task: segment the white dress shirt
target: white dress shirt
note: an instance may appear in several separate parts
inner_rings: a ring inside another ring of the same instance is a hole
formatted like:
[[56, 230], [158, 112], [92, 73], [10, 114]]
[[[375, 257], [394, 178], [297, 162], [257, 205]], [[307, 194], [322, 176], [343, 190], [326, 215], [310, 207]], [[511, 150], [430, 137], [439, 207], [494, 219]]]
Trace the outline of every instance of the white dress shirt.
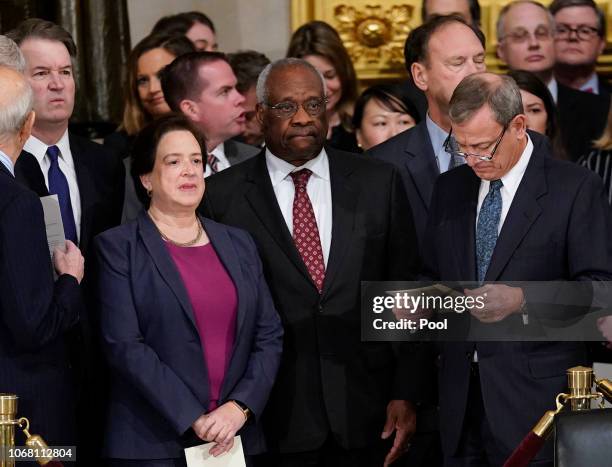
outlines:
[[581, 86], [579, 90], [585, 92], [589, 92], [594, 94], [597, 95], [599, 94], [599, 80], [598, 76], [596, 72], [594, 72], [586, 82]]
[[[230, 163], [225, 154], [224, 143], [221, 143], [210, 152], [218, 159], [217, 168], [218, 172], [226, 169], [230, 167]], [[211, 168], [208, 163], [208, 154], [206, 154], [206, 163], [205, 172], [204, 176], [206, 177], [212, 174]]]
[[270, 150], [266, 149], [266, 164], [276, 198], [282, 214], [291, 235], [293, 235], [293, 206], [295, 187], [290, 173], [309, 168], [312, 172], [307, 185], [307, 192], [313, 207], [319, 233], [325, 266], [327, 266], [331, 243], [332, 231], [332, 203], [329, 164], [328, 157], [324, 148], [318, 156], [301, 166], [297, 167], [273, 155]]
[[557, 104], [558, 98], [558, 84], [555, 78], [553, 77], [549, 83], [547, 85], [548, 89], [551, 94], [552, 97], [555, 104]]
[[[521, 181], [532, 154], [534, 146], [527, 134], [527, 144], [520, 158], [517, 162], [501, 179], [503, 185], [500, 190], [502, 201], [502, 209], [500, 217], [500, 221], [498, 227], [498, 234], [500, 233], [504, 222]], [[476, 227], [478, 222], [478, 217], [484, 200], [489, 191], [490, 182], [487, 180], [481, 180], [478, 198]]]
[[[70, 195], [71, 204], [77, 232], [77, 237], [80, 241], [81, 219], [81, 202], [79, 189], [72, 155], [69, 143], [68, 131], [67, 130], [56, 144], [60, 152], [58, 159], [59, 167], [67, 179]], [[44, 177], [47, 188], [49, 187], [48, 176], [48, 171], [50, 167], [50, 160], [46, 153], [49, 146], [34, 136], [29, 137], [24, 146], [24, 150], [30, 153], [37, 159]]]
[[426, 125], [432, 145], [434, 155], [438, 166], [440, 175], [448, 170], [451, 160], [451, 155], [444, 149], [444, 145], [449, 135], [448, 133], [431, 120], [428, 112], [426, 118]]
[[11, 159], [5, 153], [0, 150], [0, 161], [14, 177], [15, 176], [14, 171], [14, 165]]

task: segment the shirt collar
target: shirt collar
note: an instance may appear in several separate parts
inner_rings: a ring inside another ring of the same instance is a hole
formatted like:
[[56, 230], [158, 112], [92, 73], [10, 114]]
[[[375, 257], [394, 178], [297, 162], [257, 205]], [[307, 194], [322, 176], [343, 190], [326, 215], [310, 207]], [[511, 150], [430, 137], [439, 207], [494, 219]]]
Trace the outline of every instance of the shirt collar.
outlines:
[[426, 118], [426, 124], [432, 145], [433, 150], [436, 155], [439, 153], [445, 142], [448, 137], [448, 133], [440, 127], [430, 118], [429, 113], [427, 113]]
[[586, 82], [580, 87], [580, 91], [584, 91], [588, 89], [592, 89], [590, 90], [595, 94], [599, 94], [599, 81], [598, 76], [596, 72], [594, 72], [590, 77], [587, 82]]
[[329, 165], [328, 157], [324, 148], [321, 151], [317, 156], [304, 164], [297, 167], [279, 158], [273, 154], [267, 146], [265, 155], [266, 159], [266, 163], [273, 187], [277, 185], [282, 181], [288, 177], [290, 173], [305, 169], [311, 170], [314, 176], [328, 181], [330, 180]]
[[[36, 137], [32, 135], [25, 141], [24, 150], [32, 154], [40, 164], [42, 164], [49, 146]], [[55, 145], [57, 146], [60, 152], [60, 157], [69, 164], [73, 163], [70, 157], [66, 157], [70, 150], [68, 133], [67, 129]]]
[[14, 176], [15, 176], [14, 171], [14, 165], [12, 160], [4, 152], [0, 150], [0, 161], [7, 169]]
[[558, 84], [555, 78], [553, 77], [547, 86], [552, 96], [554, 102], [557, 103], [558, 97]]
[[212, 154], [218, 158], [218, 159], [221, 158], [226, 159], [224, 147], [224, 143], [221, 143], [212, 150], [211, 153]]
[[516, 192], [525, 172], [534, 148], [533, 144], [528, 134], [527, 135], [527, 143], [518, 161], [501, 179], [504, 186], [506, 188], [512, 193]]

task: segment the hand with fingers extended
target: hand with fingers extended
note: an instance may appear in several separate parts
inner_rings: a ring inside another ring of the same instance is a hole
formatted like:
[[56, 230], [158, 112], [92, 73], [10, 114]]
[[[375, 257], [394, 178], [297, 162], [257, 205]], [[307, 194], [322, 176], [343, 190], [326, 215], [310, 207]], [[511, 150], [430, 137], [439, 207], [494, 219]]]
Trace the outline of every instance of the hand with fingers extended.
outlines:
[[197, 436], [204, 441], [215, 443], [209, 452], [216, 457], [229, 450], [233, 447], [234, 437], [246, 422], [246, 418], [244, 412], [234, 402], [229, 401], [210, 412], [202, 415], [192, 424], [192, 428]]
[[393, 445], [386, 457], [385, 456], [384, 467], [389, 466], [403, 455], [407, 450], [409, 446], [409, 441], [416, 430], [416, 413], [414, 407], [411, 402], [404, 400], [391, 400], [387, 407], [387, 416], [381, 439], [387, 439], [392, 435], [394, 431], [396, 432]]

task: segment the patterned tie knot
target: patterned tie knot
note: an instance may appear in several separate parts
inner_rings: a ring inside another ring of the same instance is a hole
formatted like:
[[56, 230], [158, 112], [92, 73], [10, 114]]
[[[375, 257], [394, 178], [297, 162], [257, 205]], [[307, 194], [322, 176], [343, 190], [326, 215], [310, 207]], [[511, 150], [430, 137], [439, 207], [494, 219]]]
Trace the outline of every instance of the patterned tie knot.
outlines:
[[302, 188], [306, 187], [309, 179], [312, 174], [312, 171], [308, 169], [303, 169], [298, 171], [290, 173], [291, 178], [292, 177], [296, 190]]
[[48, 154], [51, 161], [51, 163], [57, 163], [60, 152], [58, 147], [54, 145], [53, 146], [49, 146], [47, 149], [47, 154]]
[[503, 182], [499, 179], [498, 179], [490, 182], [489, 194], [490, 193], [494, 191], [498, 193], [503, 185]]

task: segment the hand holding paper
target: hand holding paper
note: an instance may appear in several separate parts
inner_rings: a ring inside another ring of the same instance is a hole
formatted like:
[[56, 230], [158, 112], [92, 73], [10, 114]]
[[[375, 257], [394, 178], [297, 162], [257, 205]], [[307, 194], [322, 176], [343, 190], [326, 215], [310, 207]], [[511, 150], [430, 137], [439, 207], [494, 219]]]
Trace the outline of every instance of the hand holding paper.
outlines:
[[205, 444], [185, 449], [186, 462], [188, 467], [246, 467], [245, 459], [240, 436], [237, 436], [231, 440], [232, 447], [228, 452], [216, 457], [211, 454], [210, 444]]

